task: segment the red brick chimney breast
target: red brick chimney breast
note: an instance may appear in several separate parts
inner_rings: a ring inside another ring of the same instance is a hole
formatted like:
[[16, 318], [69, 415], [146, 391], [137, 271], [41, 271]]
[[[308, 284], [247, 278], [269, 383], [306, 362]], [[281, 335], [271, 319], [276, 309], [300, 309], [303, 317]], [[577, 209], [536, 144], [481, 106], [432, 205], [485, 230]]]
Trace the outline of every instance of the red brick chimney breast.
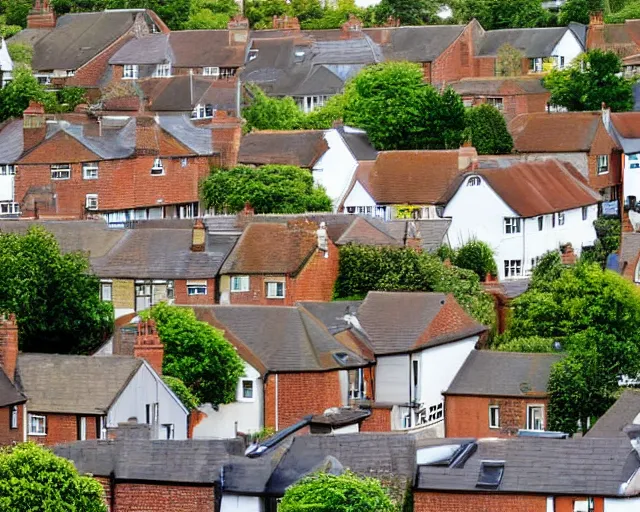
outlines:
[[6, 374], [13, 383], [15, 372], [19, 348], [18, 329], [15, 315], [12, 314], [7, 317], [0, 317], [0, 365]]
[[162, 368], [164, 352], [164, 347], [158, 335], [155, 322], [151, 319], [145, 321], [141, 321], [138, 325], [138, 334], [134, 346], [134, 356], [146, 360], [149, 365], [155, 370], [158, 375], [162, 375]]

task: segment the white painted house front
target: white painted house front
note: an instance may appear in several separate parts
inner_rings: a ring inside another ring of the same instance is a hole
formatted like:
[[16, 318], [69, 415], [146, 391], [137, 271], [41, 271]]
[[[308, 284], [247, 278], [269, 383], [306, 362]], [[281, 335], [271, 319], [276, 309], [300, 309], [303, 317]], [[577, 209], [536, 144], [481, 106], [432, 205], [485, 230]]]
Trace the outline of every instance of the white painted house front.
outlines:
[[484, 241], [493, 249], [500, 280], [528, 277], [540, 257], [549, 251], [557, 250], [569, 243], [578, 256], [584, 246], [592, 246], [597, 236], [592, 223], [597, 219], [599, 195], [571, 173], [563, 164], [551, 160], [546, 162], [520, 163], [504, 169], [485, 169], [466, 175], [445, 207], [443, 216], [452, 219], [448, 234], [451, 246], [457, 248], [474, 239]]

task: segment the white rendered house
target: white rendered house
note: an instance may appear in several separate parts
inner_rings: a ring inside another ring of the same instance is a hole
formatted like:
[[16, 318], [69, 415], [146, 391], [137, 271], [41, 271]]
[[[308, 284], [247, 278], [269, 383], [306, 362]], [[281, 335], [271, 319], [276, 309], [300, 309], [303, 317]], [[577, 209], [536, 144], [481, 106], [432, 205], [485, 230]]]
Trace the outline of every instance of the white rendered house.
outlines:
[[457, 248], [474, 239], [484, 241], [494, 250], [499, 280], [528, 277], [541, 255], [570, 243], [576, 255], [580, 254], [582, 247], [593, 245], [596, 235], [593, 223], [596, 219], [600, 195], [588, 187], [577, 171], [568, 164], [552, 160], [540, 162], [519, 163], [506, 168], [480, 169], [463, 176], [444, 209], [444, 217], [450, 217], [449, 239], [452, 247]]

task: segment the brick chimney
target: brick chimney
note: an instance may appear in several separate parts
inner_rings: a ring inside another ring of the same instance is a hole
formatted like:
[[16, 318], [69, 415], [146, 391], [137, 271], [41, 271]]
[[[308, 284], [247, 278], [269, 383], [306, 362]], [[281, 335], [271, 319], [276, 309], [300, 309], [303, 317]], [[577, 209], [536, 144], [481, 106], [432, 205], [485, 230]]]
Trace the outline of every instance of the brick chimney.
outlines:
[[476, 169], [478, 162], [478, 155], [476, 149], [473, 147], [466, 147], [464, 146], [458, 149], [458, 171], [464, 171], [468, 169]]
[[603, 11], [597, 11], [590, 13], [589, 20], [589, 25], [590, 27], [597, 26], [603, 26], [604, 24], [604, 18]]
[[0, 365], [9, 378], [13, 383], [16, 367], [19, 348], [18, 343], [18, 329], [15, 315], [12, 314], [7, 317], [0, 317]]
[[300, 26], [299, 21], [297, 17], [289, 17], [288, 15], [284, 15], [281, 17], [274, 15], [272, 22], [272, 28], [275, 29], [283, 30], [300, 31]]
[[44, 108], [42, 104], [32, 101], [30, 101], [29, 105], [23, 114], [23, 125], [24, 151], [27, 151], [35, 147], [44, 140], [46, 133], [46, 121]]
[[229, 45], [232, 46], [238, 44], [244, 44], [248, 41], [249, 29], [249, 22], [247, 18], [239, 14], [231, 19], [227, 25], [229, 36]]
[[35, 0], [35, 4], [27, 17], [27, 29], [43, 29], [54, 28], [56, 25], [56, 20], [54, 12], [50, 5], [49, 0]]
[[353, 32], [358, 32], [362, 30], [362, 21], [353, 14], [350, 14], [347, 22], [344, 23], [341, 28], [343, 33], [344, 32], [348, 33]]
[[225, 111], [217, 111], [212, 121], [212, 140], [214, 150], [220, 153], [220, 161], [219, 165], [223, 168], [231, 168], [237, 165], [242, 132], [242, 122], [240, 118], [229, 116]]
[[141, 115], [135, 118], [136, 126], [135, 154], [139, 156], [159, 155], [159, 143], [157, 139], [156, 124], [154, 117], [147, 115]]
[[134, 346], [134, 357], [145, 359], [153, 369], [160, 375], [162, 375], [162, 367], [164, 352], [164, 348], [156, 329], [155, 322], [150, 319], [146, 321], [141, 321], [138, 325], [138, 332]]
[[572, 265], [576, 263], [577, 259], [573, 248], [571, 243], [568, 243], [561, 247], [561, 260], [563, 264], [568, 265]]
[[191, 252], [205, 252], [206, 236], [206, 229], [202, 219], [197, 218], [192, 229], [192, 237]]

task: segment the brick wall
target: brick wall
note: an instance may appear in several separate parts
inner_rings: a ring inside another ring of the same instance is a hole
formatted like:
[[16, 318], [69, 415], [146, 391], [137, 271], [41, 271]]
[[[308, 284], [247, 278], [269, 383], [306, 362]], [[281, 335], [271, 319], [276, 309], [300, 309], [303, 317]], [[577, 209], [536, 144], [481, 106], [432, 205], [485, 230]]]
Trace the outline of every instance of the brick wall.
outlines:
[[391, 408], [373, 408], [371, 416], [364, 420], [360, 430], [363, 432], [387, 432], [391, 431]]
[[[46, 416], [47, 434], [43, 436], [27, 435], [29, 441], [50, 446], [57, 444], [71, 442], [78, 440], [78, 417], [74, 414], [41, 414]], [[96, 416], [87, 416], [86, 439], [96, 439]], [[31, 413], [38, 415], [41, 413], [29, 411]]]
[[[456, 396], [446, 395], [445, 400], [445, 437], [509, 437], [517, 434], [517, 430], [526, 428], [527, 405], [545, 404], [545, 425], [546, 419], [548, 399], [526, 398], [516, 399], [466, 396]], [[500, 429], [489, 429], [489, 405], [496, 405], [500, 407]]]
[[14, 429], [10, 428], [11, 422], [10, 424], [12, 406], [4, 407], [0, 408], [0, 446], [3, 446], [24, 441], [23, 440], [23, 423], [24, 405], [17, 405], [18, 409], [18, 417], [17, 428]]
[[[278, 429], [280, 430], [294, 424], [307, 414], [321, 414], [328, 408], [342, 406], [342, 399], [338, 371], [331, 371], [327, 372], [285, 373], [277, 374]], [[265, 405], [265, 427], [276, 428], [276, 375], [271, 374], [266, 378], [264, 395]]]
[[461, 34], [442, 54], [435, 59], [432, 65], [431, 76], [431, 82], [434, 84], [445, 84], [459, 79], [465, 77], [469, 77], [473, 76], [473, 69], [474, 65], [472, 53], [473, 44], [472, 37], [473, 24], [468, 24]]
[[467, 493], [446, 493], [415, 491], [413, 498], [414, 503], [413, 512], [539, 512], [546, 512], [546, 496]]
[[[622, 178], [621, 168], [622, 164], [622, 154], [617, 148], [616, 144], [606, 130], [603, 124], [600, 123], [597, 130], [588, 156], [589, 176], [589, 183], [591, 187], [597, 190], [612, 186], [621, 186]], [[598, 155], [609, 155], [609, 173], [601, 175], [597, 175], [597, 159]]]
[[[588, 497], [564, 496], [560, 497], [555, 497], [554, 502], [555, 508], [555, 512], [574, 512], [575, 508], [574, 507], [575, 501], [583, 501], [588, 499]], [[604, 498], [600, 497], [596, 497], [594, 500], [594, 512], [604, 512]]]
[[212, 486], [205, 486], [127, 483], [117, 483], [115, 487], [115, 509], [110, 512], [181, 512], [214, 511], [214, 491]]
[[474, 63], [474, 77], [491, 77], [495, 76], [496, 57], [476, 57], [473, 59]]
[[69, 86], [73, 86], [94, 88], [98, 88], [101, 80], [107, 72], [109, 66], [108, 61], [125, 43], [134, 38], [131, 33], [127, 33], [118, 39], [103, 51], [76, 70], [74, 76], [70, 77], [65, 80], [65, 85]]
[[195, 295], [189, 296], [187, 293], [187, 280], [174, 280], [174, 300], [175, 304], [186, 305], [200, 305], [215, 304], [215, 288], [216, 282], [214, 278], [206, 279], [207, 285], [207, 295]]

